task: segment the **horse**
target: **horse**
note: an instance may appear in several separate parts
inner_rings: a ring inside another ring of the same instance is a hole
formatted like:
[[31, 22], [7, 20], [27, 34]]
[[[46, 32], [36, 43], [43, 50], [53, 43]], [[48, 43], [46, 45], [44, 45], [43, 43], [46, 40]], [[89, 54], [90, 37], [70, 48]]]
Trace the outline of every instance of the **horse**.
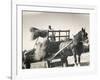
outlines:
[[[71, 42], [71, 44], [60, 53], [61, 55], [61, 59], [62, 63], [63, 63], [67, 64], [65, 65], [68, 66], [68, 59], [67, 61], [68, 56], [74, 56], [74, 61], [75, 65], [81, 64], [80, 63], [80, 57], [84, 50], [84, 46], [83, 44], [86, 43], [87, 39], [88, 41], [88, 35], [87, 37], [88, 34], [83, 27], [76, 35], [75, 34], [73, 39], [68, 39], [68, 40], [61, 43], [59, 47], [59, 49], [61, 49], [69, 43]], [[77, 56], [78, 54], [78, 59], [77, 58], [76, 54]], [[77, 61], [77, 59], [78, 60], [78, 64]], [[86, 48], [88, 47], [85, 47], [85, 49]], [[86, 49], [86, 50], [87, 50], [88, 49]]]

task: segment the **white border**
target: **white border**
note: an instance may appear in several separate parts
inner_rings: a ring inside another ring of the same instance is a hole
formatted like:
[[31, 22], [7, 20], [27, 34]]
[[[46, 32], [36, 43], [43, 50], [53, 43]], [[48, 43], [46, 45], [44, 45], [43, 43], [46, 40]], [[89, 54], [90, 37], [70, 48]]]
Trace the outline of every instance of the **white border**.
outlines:
[[[85, 77], [87, 80], [87, 76], [90, 79], [94, 79], [89, 76], [96, 76], [97, 72], [97, 65], [96, 60], [97, 55], [94, 53], [97, 53], [96, 46], [96, 42], [98, 42], [94, 39], [96, 39], [96, 9], [94, 7], [88, 6], [89, 7], [84, 6], [68, 5], [64, 5], [58, 4], [60, 5], [56, 5], [48, 4], [50, 5], [44, 4], [35, 4], [37, 3], [31, 4], [33, 3], [29, 4], [28, 3], [26, 4], [19, 4], [13, 3], [12, 14], [12, 78], [13, 80], [18, 79], [18, 80], [20, 79], [22, 80], [27, 79], [25, 80], [32, 79], [36, 79], [47, 78], [51, 78], [58, 77], [59, 75], [59, 79], [61, 77], [66, 77], [66, 78], [71, 80], [72, 78], [72, 80], [79, 79], [83, 80]], [[22, 10], [40, 11], [57, 12], [64, 12], [81, 13], [89, 13], [90, 15], [90, 45], [93, 45], [91, 46], [90, 47], [91, 50], [90, 53], [92, 56], [90, 56], [90, 61], [91, 63], [89, 67], [82, 67], [78, 68], [80, 67], [64, 68], [60, 68], [44, 69], [36, 69], [26, 70], [22, 70], [21, 61], [22, 59], [21, 58], [22, 54], [21, 56], [22, 49], [21, 51], [22, 42], [21, 44], [22, 34], [21, 36], [22, 32]]]

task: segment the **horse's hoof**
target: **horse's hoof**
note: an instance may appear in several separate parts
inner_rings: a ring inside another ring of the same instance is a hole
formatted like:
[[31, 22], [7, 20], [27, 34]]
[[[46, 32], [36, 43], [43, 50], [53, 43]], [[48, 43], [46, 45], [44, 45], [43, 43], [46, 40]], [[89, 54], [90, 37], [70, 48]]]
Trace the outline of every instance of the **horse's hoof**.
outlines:
[[78, 65], [74, 64], [74, 68], [75, 67]]
[[76, 62], [74, 65], [75, 67], [79, 65], [77, 64]]
[[76, 63], [76, 66], [78, 66], [78, 63]]

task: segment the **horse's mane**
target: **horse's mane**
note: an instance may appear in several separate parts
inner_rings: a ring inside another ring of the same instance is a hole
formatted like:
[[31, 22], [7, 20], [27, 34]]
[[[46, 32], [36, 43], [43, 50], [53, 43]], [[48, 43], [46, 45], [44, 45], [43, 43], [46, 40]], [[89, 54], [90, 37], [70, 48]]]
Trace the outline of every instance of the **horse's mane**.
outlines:
[[82, 36], [81, 32], [83, 31], [79, 31], [75, 36], [74, 34], [74, 40], [80, 41], [81, 39], [82, 41]]

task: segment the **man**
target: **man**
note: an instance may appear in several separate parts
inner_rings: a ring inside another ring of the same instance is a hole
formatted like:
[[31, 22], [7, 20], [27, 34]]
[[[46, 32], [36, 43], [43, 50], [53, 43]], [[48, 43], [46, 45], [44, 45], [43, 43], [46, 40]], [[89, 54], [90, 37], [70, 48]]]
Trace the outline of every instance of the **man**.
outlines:
[[49, 25], [49, 30], [52, 31], [52, 35], [50, 35], [50, 37], [51, 41], [55, 42], [56, 41], [55, 34], [53, 31], [53, 28], [52, 30], [51, 25]]

